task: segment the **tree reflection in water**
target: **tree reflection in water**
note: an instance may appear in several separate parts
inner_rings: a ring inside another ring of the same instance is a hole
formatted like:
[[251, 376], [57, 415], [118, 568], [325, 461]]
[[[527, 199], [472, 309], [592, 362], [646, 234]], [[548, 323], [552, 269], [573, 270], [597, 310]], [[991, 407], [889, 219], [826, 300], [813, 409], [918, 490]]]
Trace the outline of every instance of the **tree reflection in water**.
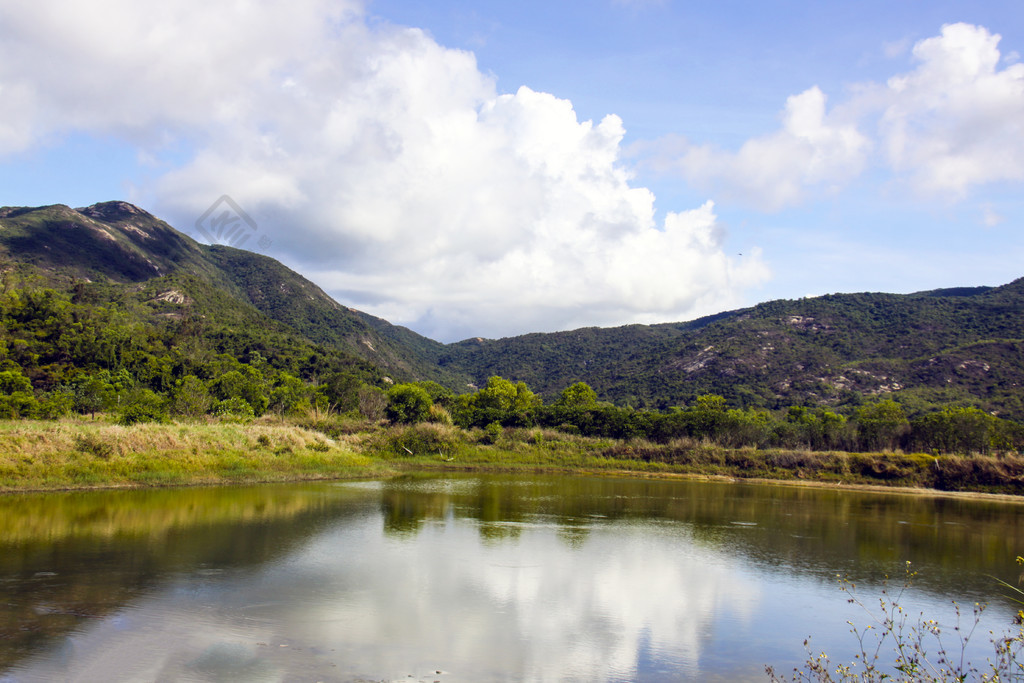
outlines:
[[[625, 680], [688, 677], [759, 680], [766, 662], [781, 668], [803, 660], [802, 639], [813, 632], [816, 644], [841, 649], [848, 638], [843, 601], [832, 580], [840, 572], [867, 586], [911, 558], [920, 573], [914, 598], [920, 605], [944, 605], [950, 598], [998, 600], [991, 574], [1015, 583], [1014, 559], [1022, 545], [1021, 506], [997, 502], [722, 483], [599, 478], [467, 476], [343, 484], [23, 496], [0, 498], [0, 667], [18, 679], [119, 680], [281, 680], [294, 677], [338, 680], [422, 677], [432, 680], [545, 679]], [[989, 612], [996, 623], [1013, 610], [1004, 604]]]

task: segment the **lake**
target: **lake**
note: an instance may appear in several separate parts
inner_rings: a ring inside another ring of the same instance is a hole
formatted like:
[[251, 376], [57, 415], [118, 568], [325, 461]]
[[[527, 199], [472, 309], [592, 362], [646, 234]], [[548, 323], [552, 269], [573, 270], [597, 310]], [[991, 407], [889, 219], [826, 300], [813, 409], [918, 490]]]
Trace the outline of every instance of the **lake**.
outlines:
[[947, 645], [955, 644], [953, 599], [965, 606], [967, 626], [974, 601], [989, 604], [967, 654], [979, 663], [992, 654], [988, 630], [1006, 631], [1017, 609], [994, 579], [1018, 584], [1017, 555], [1024, 553], [1024, 505], [995, 501], [718, 482], [542, 476], [445, 476], [389, 480], [225, 488], [16, 495], [0, 497], [0, 681], [558, 681], [765, 680], [765, 663], [785, 674], [805, 659], [804, 640], [840, 661], [852, 661], [856, 643], [845, 621], [867, 626], [870, 617], [839, 589], [837, 575], [852, 579], [865, 603], [875, 609], [885, 575], [902, 586], [906, 560], [918, 574], [901, 601], [915, 618], [920, 612], [947, 625]]

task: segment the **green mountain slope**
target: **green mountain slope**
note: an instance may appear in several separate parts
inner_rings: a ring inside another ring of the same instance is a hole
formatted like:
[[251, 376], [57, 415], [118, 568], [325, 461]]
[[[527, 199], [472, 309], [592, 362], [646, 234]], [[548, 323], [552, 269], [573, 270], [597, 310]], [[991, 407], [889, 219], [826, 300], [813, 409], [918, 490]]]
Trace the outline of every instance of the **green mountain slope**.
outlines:
[[832, 295], [794, 301], [776, 301], [683, 324], [637, 325], [608, 329], [592, 328], [495, 340], [471, 339], [450, 346], [441, 363], [469, 374], [478, 382], [493, 374], [523, 381], [549, 398], [574, 381], [587, 381], [604, 399], [645, 408], [686, 404], [702, 393], [720, 393], [734, 405], [780, 407], [796, 404], [858, 404], [865, 396], [891, 395], [905, 402], [912, 410], [927, 403], [973, 404], [1003, 415], [1024, 416], [1024, 278], [1002, 287], [944, 290], [905, 295], [877, 294]]
[[161, 320], [187, 320], [209, 333], [245, 336], [250, 330], [263, 329], [293, 339], [287, 343], [312, 343], [354, 355], [397, 379], [435, 379], [450, 384], [466, 384], [463, 378], [441, 368], [436, 361], [445, 346], [337, 303], [311, 282], [271, 258], [230, 247], [201, 245], [143, 210], [124, 202], [106, 202], [77, 210], [61, 205], [33, 208], [0, 208], [0, 259], [6, 261], [9, 281], [15, 271], [59, 289], [90, 289], [95, 300], [133, 293], [138, 300], [151, 302]]
[[287, 325], [315, 342], [336, 347], [357, 355], [387, 371], [398, 379], [435, 380], [450, 385], [465, 385], [468, 381], [461, 375], [443, 368], [437, 363], [446, 346], [407, 329], [342, 305], [331, 298], [316, 285], [270, 257], [224, 246], [206, 247], [207, 258], [240, 290], [247, 301], [271, 318]]
[[200, 245], [144, 211], [124, 202], [109, 202], [78, 210], [61, 205], [34, 208], [24, 207], [0, 207], [0, 253], [15, 261], [36, 266], [52, 275], [91, 280], [108, 280], [121, 283], [142, 282], [183, 268], [208, 275], [213, 272], [204, 261]]
[[[254, 350], [266, 358], [306, 365], [293, 371], [313, 377], [326, 356], [367, 376], [400, 380], [431, 379], [458, 390], [496, 375], [525, 383], [549, 400], [575, 381], [588, 382], [603, 400], [638, 407], [663, 408], [691, 403], [702, 393], [722, 394], [734, 406], [778, 407], [825, 404], [847, 409], [875, 396], [895, 396], [913, 414], [941, 404], [973, 405], [1007, 417], [1024, 418], [1024, 279], [999, 287], [956, 288], [905, 295], [862, 293], [773, 302], [683, 323], [583, 329], [494, 340], [476, 338], [445, 345], [338, 303], [310, 281], [269, 257], [223, 246], [204, 246], [139, 208], [123, 202], [106, 202], [78, 210], [65, 206], [0, 208], [0, 293], [30, 284], [52, 286], [78, 304], [95, 305], [98, 336], [123, 327], [139, 338], [159, 332], [160, 342], [181, 354], [220, 351], [244, 357]], [[71, 351], [45, 347], [44, 332], [21, 332], [19, 339], [0, 337], [0, 343], [54, 375]], [[32, 316], [32, 306], [27, 303], [19, 315]]]

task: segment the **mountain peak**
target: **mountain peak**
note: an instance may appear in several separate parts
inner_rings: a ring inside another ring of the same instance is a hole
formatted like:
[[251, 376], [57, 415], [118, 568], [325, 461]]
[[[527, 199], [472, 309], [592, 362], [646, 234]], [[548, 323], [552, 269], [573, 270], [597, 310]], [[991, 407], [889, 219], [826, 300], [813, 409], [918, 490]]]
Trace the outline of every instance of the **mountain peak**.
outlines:
[[76, 209], [79, 213], [92, 218], [108, 222], [114, 222], [128, 219], [134, 217], [152, 217], [149, 213], [129, 203], [122, 201], [108, 201], [95, 204], [88, 207]]
[[40, 212], [48, 212], [58, 215], [66, 215], [76, 213], [76, 210], [72, 209], [68, 206], [63, 204], [56, 204], [52, 205], [48, 205], [31, 207], [27, 206], [8, 206], [0, 207], [0, 218], [15, 218], [22, 215]]
[[119, 282], [140, 282], [166, 274], [183, 264], [197, 259], [198, 252], [188, 239], [140, 208], [123, 201], [109, 201], [78, 209], [61, 204], [39, 207], [16, 207], [0, 209], [0, 254], [40, 266], [66, 277], [87, 278], [91, 280], [106, 278]]

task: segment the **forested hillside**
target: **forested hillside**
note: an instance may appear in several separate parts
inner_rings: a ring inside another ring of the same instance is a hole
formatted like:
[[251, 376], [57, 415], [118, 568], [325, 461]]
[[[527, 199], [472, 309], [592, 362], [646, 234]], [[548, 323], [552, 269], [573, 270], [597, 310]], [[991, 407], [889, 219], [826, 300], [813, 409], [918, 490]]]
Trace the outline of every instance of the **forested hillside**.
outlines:
[[[5, 289], [47, 287], [101, 304], [106, 298], [139, 301], [161, 309], [159, 321], [187, 320], [193, 328], [200, 323], [232, 330], [231, 334], [252, 334], [255, 320], [270, 330], [358, 357], [400, 379], [441, 379], [454, 384], [460, 380], [445, 374], [433, 360], [443, 348], [441, 344], [340, 305], [311, 282], [271, 258], [229, 247], [201, 245], [143, 210], [124, 202], [107, 202], [76, 210], [62, 205], [34, 208], [0, 208], [0, 268], [5, 273]], [[145, 309], [135, 309], [133, 313], [146, 314]]]
[[720, 394], [736, 406], [777, 408], [789, 405], [825, 405], [848, 410], [873, 397], [894, 397], [912, 413], [944, 405], [967, 405], [1019, 419], [1024, 416], [1024, 279], [1001, 287], [946, 290], [907, 295], [851, 294], [772, 302], [687, 323], [605, 329], [594, 328], [493, 340], [471, 339], [450, 346], [441, 363], [469, 374], [478, 382], [493, 374], [524, 381], [547, 398], [575, 381], [586, 381], [604, 399], [623, 405], [660, 408], [690, 404], [700, 394]]
[[843, 294], [789, 301], [774, 301], [689, 322], [586, 329], [492, 340], [475, 338], [446, 345], [337, 303], [312, 282], [271, 258], [229, 247], [201, 245], [143, 210], [121, 201], [85, 207], [0, 208], [0, 362], [18, 387], [41, 401], [59, 388], [77, 387], [94, 376], [115, 387], [114, 376], [130, 376], [133, 388], [172, 395], [189, 376], [201, 380], [215, 402], [240, 397], [242, 392], [214, 386], [223, 372], [259, 375], [264, 398], [294, 380], [303, 384], [307, 404], [354, 406], [360, 386], [382, 390], [394, 382], [433, 380], [458, 394], [498, 376], [524, 383], [548, 404], [580, 380], [594, 389], [598, 400], [619, 406], [658, 410], [695, 405], [700, 396], [719, 395], [733, 408], [783, 410], [799, 405], [853, 416], [861, 406], [892, 398], [910, 418], [949, 407], [970, 408], [1021, 421], [1024, 413], [1024, 279], [996, 288], [978, 287], [910, 294]]

